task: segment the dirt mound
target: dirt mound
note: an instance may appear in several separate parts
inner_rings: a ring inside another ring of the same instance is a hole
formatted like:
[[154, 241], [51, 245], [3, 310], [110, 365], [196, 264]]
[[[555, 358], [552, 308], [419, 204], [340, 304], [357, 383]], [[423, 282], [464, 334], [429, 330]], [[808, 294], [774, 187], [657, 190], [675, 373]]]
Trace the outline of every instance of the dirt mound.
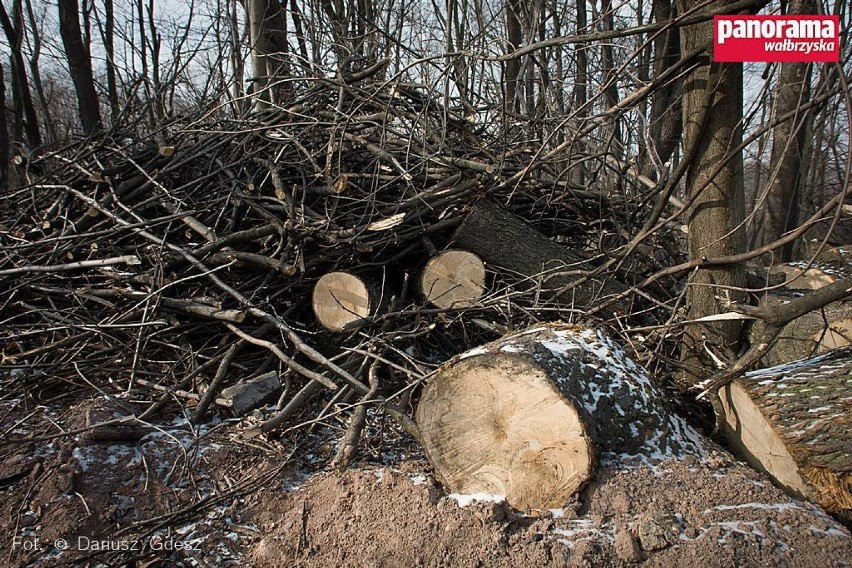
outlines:
[[0, 445], [0, 509], [7, 538], [0, 540], [0, 566], [319, 566], [624, 566], [640, 563], [645, 566], [848, 566], [852, 555], [852, 535], [817, 507], [790, 499], [758, 473], [716, 450], [705, 460], [666, 461], [656, 467], [627, 468], [604, 463], [589, 486], [562, 509], [523, 515], [498, 502], [472, 502], [468, 496], [446, 496], [407, 439], [374, 415], [367, 430], [367, 461], [344, 473], [316, 472], [333, 449], [338, 430], [318, 428], [302, 443], [258, 439], [247, 442], [234, 437], [224, 423], [193, 427], [182, 418], [135, 432], [112, 429], [80, 432], [88, 414], [100, 422], [135, 410], [131, 401], [98, 399], [67, 406], [28, 408], [3, 402], [0, 410], [13, 442]]
[[604, 467], [590, 486], [568, 507], [529, 517], [509, 510], [500, 502], [476, 502], [464, 508], [458, 507], [468, 499], [448, 497], [415, 465], [316, 476], [297, 491], [285, 494], [272, 491], [253, 496], [245, 511], [265, 535], [253, 546], [247, 559], [259, 566], [475, 566], [625, 566], [638, 563], [648, 566], [846, 566], [852, 557], [852, 539], [849, 532], [819, 509], [787, 497], [757, 473], [720, 453], [705, 461], [665, 462], [661, 467], [626, 470]]

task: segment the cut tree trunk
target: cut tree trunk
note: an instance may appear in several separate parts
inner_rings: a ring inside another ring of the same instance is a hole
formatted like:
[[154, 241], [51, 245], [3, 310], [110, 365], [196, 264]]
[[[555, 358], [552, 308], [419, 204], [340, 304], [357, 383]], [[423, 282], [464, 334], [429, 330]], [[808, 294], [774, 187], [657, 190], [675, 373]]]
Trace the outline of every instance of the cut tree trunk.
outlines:
[[420, 290], [425, 300], [438, 308], [459, 308], [468, 307], [480, 300], [484, 292], [485, 276], [485, 265], [477, 255], [466, 251], [456, 250], [448, 250], [437, 254], [431, 258], [422, 271], [419, 282]]
[[436, 373], [425, 388], [415, 415], [423, 445], [439, 479], [454, 493], [483, 493], [503, 495], [511, 506], [523, 510], [561, 507], [593, 475], [596, 459], [645, 463], [687, 455], [703, 455], [706, 450], [704, 439], [665, 406], [664, 395], [624, 353], [602, 332], [554, 323], [522, 331], [465, 353], [447, 363]]
[[733, 445], [752, 466], [769, 474], [780, 486], [797, 495], [811, 500], [848, 520], [852, 519], [852, 379], [852, 348], [844, 348], [805, 360], [751, 372], [720, 390], [723, 430]]
[[369, 278], [361, 277], [345, 272], [331, 272], [321, 277], [316, 284], [313, 291], [312, 302], [313, 311], [317, 319], [322, 326], [330, 331], [339, 332], [355, 329], [366, 322], [368, 318], [376, 313], [381, 302], [381, 287]]
[[574, 287], [570, 285], [595, 268], [580, 255], [552, 241], [517, 217], [488, 201], [481, 200], [472, 209], [452, 237], [456, 245], [474, 253], [487, 263], [498, 269], [502, 269], [515, 276], [519, 275], [530, 279], [530, 288], [542, 281], [542, 297], [546, 299], [550, 295], [560, 302], [570, 304], [575, 308], [583, 310], [602, 302], [608, 296], [623, 292], [628, 289], [619, 282], [597, 278], [592, 278]]

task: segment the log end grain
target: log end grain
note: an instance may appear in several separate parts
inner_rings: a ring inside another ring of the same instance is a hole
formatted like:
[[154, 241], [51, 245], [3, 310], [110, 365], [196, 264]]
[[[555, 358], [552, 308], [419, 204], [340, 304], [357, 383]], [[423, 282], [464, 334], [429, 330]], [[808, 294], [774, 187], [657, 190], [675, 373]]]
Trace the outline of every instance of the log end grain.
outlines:
[[331, 272], [321, 277], [314, 287], [312, 301], [313, 310], [317, 319], [322, 326], [331, 331], [339, 332], [355, 328], [366, 320], [376, 308], [374, 296], [369, 285], [362, 279], [352, 274], [344, 272]]
[[424, 298], [429, 302], [439, 308], [459, 308], [468, 307], [476, 303], [483, 296], [485, 283], [485, 267], [483, 261], [476, 255], [467, 251], [455, 250], [448, 250], [434, 256], [423, 269], [420, 279], [420, 289]]
[[446, 485], [455, 493], [467, 494], [482, 493], [504, 495], [508, 503], [521, 510], [560, 507], [590, 478], [594, 469], [594, 452], [591, 440], [576, 408], [560, 396], [542, 369], [533, 364], [505, 355], [491, 358], [476, 357], [464, 360], [444, 374], [441, 381], [425, 391], [418, 410], [417, 422], [430, 459]]
[[769, 474], [777, 484], [795, 495], [812, 500], [831, 512], [852, 518], [852, 417], [849, 412], [852, 386], [852, 348], [847, 347], [804, 360], [752, 372], [720, 390], [723, 431], [736, 451], [754, 467]]

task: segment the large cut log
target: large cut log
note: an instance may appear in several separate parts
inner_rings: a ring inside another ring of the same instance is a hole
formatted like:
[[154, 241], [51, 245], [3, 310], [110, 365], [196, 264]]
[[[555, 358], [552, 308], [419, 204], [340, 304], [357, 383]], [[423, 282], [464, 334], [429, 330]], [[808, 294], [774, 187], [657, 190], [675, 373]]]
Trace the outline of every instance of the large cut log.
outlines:
[[782, 487], [795, 494], [816, 502], [828, 510], [852, 520], [852, 348], [848, 347], [803, 360], [751, 372], [720, 390], [723, 430], [733, 446], [752, 466], [767, 473]]
[[419, 283], [421, 294], [426, 301], [440, 308], [462, 308], [471, 306], [481, 299], [484, 292], [485, 278], [485, 265], [477, 255], [466, 251], [456, 250], [448, 250], [439, 253], [432, 257], [421, 272]]
[[602, 332], [559, 324], [554, 324], [527, 329], [461, 355], [441, 367], [424, 389], [416, 414], [422, 444], [439, 480], [454, 493], [483, 493], [503, 495], [509, 504], [521, 510], [561, 507], [592, 476], [596, 459], [610, 461], [646, 463], [689, 454], [702, 456], [706, 450], [704, 439], [667, 408], [663, 394], [631, 360]]
[[530, 279], [530, 287], [542, 281], [542, 298], [553, 296], [561, 303], [569, 304], [578, 309], [586, 309], [602, 302], [606, 297], [624, 292], [628, 288], [621, 283], [604, 277], [592, 278], [574, 287], [566, 288], [579, 280], [583, 274], [591, 272], [595, 268], [579, 254], [549, 239], [517, 217], [488, 201], [480, 199], [468, 214], [453, 236], [454, 243], [459, 247], [474, 253], [495, 269], [501, 269], [515, 276], [519, 275]]
[[314, 313], [319, 323], [328, 330], [338, 332], [354, 329], [365, 323], [369, 317], [376, 313], [381, 302], [380, 286], [368, 278], [361, 277], [347, 272], [337, 272], [327, 273], [319, 279], [315, 285], [312, 297], [312, 305]]

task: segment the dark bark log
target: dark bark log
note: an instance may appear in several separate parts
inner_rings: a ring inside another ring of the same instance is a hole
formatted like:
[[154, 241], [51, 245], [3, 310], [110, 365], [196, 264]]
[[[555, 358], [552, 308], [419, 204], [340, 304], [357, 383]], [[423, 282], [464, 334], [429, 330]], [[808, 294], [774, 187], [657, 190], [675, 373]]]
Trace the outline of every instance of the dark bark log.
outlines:
[[[528, 279], [526, 286], [535, 287], [541, 280], [542, 298], [548, 299], [552, 296], [561, 303], [583, 310], [593, 306], [609, 296], [623, 292], [627, 289], [623, 284], [603, 277], [594, 277], [576, 286], [571, 285], [595, 269], [580, 255], [552, 241], [526, 224], [520, 219], [488, 201], [482, 200], [475, 205], [452, 237], [457, 246], [474, 253], [494, 268], [515, 276], [520, 275]], [[617, 305], [610, 309], [617, 309], [622, 306]]]

